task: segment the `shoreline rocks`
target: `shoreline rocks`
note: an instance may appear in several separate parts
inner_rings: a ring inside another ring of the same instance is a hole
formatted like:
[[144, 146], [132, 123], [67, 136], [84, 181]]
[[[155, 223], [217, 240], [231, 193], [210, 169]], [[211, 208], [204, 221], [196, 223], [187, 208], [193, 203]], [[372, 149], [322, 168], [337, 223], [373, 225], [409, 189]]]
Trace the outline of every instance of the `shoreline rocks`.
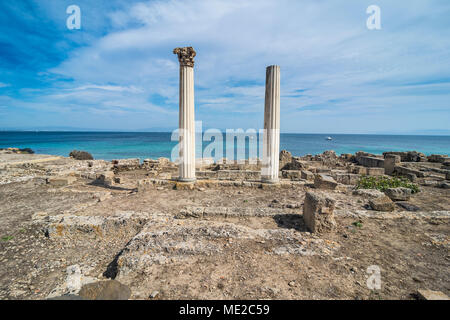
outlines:
[[70, 152], [69, 157], [70, 157], [77, 160], [94, 160], [93, 156], [88, 152], [84, 151], [72, 150], [74, 151]]

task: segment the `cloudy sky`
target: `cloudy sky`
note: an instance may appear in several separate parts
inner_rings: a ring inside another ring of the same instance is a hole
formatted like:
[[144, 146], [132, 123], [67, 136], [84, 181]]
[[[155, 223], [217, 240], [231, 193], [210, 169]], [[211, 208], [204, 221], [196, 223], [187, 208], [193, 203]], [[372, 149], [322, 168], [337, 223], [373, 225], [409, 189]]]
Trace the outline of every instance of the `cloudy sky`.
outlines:
[[[263, 122], [265, 67], [272, 64], [281, 65], [281, 127], [283, 132], [320, 133], [450, 133], [450, 0], [411, 0], [407, 1], [361, 0], [332, 1], [318, 0], [167, 0], [163, 1], [97, 0], [22, 0], [0, 2], [0, 129], [69, 128], [109, 130], [162, 130], [176, 128], [178, 121], [178, 60], [171, 52], [175, 47], [192, 46], [196, 49], [195, 82], [196, 120], [202, 120], [204, 128], [260, 128]], [[81, 7], [81, 30], [69, 30], [66, 25], [68, 6], [73, 4]], [[374, 4], [381, 8], [381, 30], [368, 30], [366, 8]]]

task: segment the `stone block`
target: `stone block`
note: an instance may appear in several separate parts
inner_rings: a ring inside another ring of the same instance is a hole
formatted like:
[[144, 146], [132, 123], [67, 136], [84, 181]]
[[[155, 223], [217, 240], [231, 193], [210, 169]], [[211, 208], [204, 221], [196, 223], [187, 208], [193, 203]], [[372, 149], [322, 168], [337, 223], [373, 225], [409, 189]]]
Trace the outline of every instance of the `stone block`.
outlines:
[[401, 157], [398, 155], [390, 154], [386, 154], [385, 157], [384, 167], [385, 169], [385, 174], [390, 175], [391, 175], [394, 173], [395, 167], [401, 161]]
[[329, 168], [316, 168], [316, 173], [325, 174], [331, 174], [332, 170]]
[[336, 189], [337, 183], [332, 177], [322, 174], [316, 174], [314, 181], [314, 187], [317, 189], [332, 190]]
[[341, 158], [345, 160], [351, 160], [353, 156], [352, 154], [344, 153], [340, 155]]
[[194, 183], [186, 182], [176, 182], [174, 189], [179, 190], [194, 190], [195, 186], [195, 184]]
[[371, 176], [380, 176], [385, 174], [385, 170], [383, 166], [383, 168], [374, 167], [371, 167], [367, 168], [367, 174]]
[[134, 158], [136, 159], [126, 159], [112, 160], [112, 163], [115, 169], [119, 171], [123, 171], [139, 169], [140, 167], [140, 159], [138, 158]]
[[279, 166], [282, 170], [286, 164], [291, 163], [292, 159], [292, 155], [289, 151], [283, 150], [280, 152], [279, 159]]
[[128, 300], [131, 295], [131, 291], [129, 287], [121, 283], [116, 280], [108, 280], [106, 281], [102, 281], [86, 284], [82, 286], [79, 292], [79, 296], [87, 300]]
[[395, 166], [395, 167], [394, 171], [400, 175], [406, 176], [409, 174], [413, 174], [417, 177], [425, 177], [424, 173], [418, 170], [411, 169], [404, 166]]
[[417, 180], [417, 176], [414, 174], [412, 173], [408, 173], [404, 175], [408, 180], [412, 182], [416, 182]]
[[297, 181], [301, 179], [301, 171], [297, 170], [282, 170], [282, 177], [286, 179], [291, 179], [289, 180]]
[[353, 195], [364, 196], [362, 197], [370, 198], [374, 198], [383, 197], [384, 195], [384, 193], [376, 189], [357, 189], [353, 191]]
[[396, 187], [398, 188], [389, 188], [385, 190], [385, 193], [391, 200], [396, 201], [408, 201], [410, 198], [412, 194], [412, 190], [408, 188], [400, 187]]
[[376, 158], [377, 157], [363, 156], [359, 156], [357, 159], [358, 163], [363, 166], [366, 167], [384, 168], [384, 159]]
[[313, 181], [314, 179], [314, 174], [310, 171], [306, 170], [302, 170], [301, 173], [301, 179], [303, 179], [309, 181]]
[[66, 176], [68, 177], [60, 177], [48, 178], [46, 182], [52, 186], [59, 187], [70, 185], [72, 184], [76, 181], [76, 177], [70, 176]]
[[105, 172], [98, 174], [95, 183], [101, 185], [107, 186], [111, 186], [114, 185], [114, 172], [112, 171], [105, 171]]
[[436, 291], [420, 289], [418, 291], [418, 295], [419, 299], [424, 300], [450, 300], [450, 298], [446, 295], [440, 291]]
[[292, 162], [286, 163], [283, 167], [279, 166], [284, 170], [298, 170], [305, 169], [306, 167], [306, 163], [298, 158], [294, 157], [293, 157], [291, 161]]
[[360, 166], [356, 166], [352, 168], [352, 173], [357, 174], [363, 175], [367, 175], [367, 168], [365, 167]]
[[442, 182], [439, 186], [441, 188], [446, 189], [450, 189], [450, 183], [446, 182]]
[[396, 202], [395, 204], [401, 208], [407, 211], [414, 212], [420, 211], [421, 210], [420, 207], [414, 205], [407, 202], [399, 201], [401, 202]]
[[358, 181], [360, 176], [356, 174], [346, 173], [344, 174], [336, 174], [335, 176], [335, 180], [339, 183], [341, 183], [347, 185], [353, 185], [357, 184]]
[[369, 202], [370, 207], [374, 210], [379, 211], [392, 211], [395, 209], [395, 205], [393, 201], [387, 196], [383, 195], [385, 196], [370, 199]]
[[334, 217], [335, 200], [319, 193], [307, 192], [305, 198], [303, 209], [303, 217], [306, 227], [312, 232], [319, 232], [328, 231], [334, 228], [335, 224]]
[[94, 159], [92, 155], [89, 152], [83, 151], [74, 150], [68, 155], [72, 158], [78, 160], [92, 160]]
[[449, 157], [447, 155], [443, 155], [433, 154], [427, 157], [429, 162], [442, 163], [443, 163], [449, 160]]
[[395, 155], [400, 157], [400, 161], [403, 162], [416, 162], [427, 161], [427, 157], [422, 153], [415, 151], [406, 151], [404, 152], [384, 152], [383, 155], [385, 157]]

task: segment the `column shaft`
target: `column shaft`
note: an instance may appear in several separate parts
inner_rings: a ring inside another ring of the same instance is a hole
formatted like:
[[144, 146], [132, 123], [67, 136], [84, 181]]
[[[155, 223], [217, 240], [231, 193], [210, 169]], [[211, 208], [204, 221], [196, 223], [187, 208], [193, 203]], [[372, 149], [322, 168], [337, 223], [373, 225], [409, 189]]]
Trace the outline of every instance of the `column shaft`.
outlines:
[[274, 183], [279, 182], [279, 156], [280, 134], [280, 66], [269, 66], [266, 70], [266, 81], [265, 102], [264, 121], [263, 150], [262, 169], [261, 174], [263, 182]]
[[191, 47], [184, 47], [182, 48], [175, 48], [173, 53], [177, 54], [180, 65], [179, 103], [179, 181], [188, 182], [192, 182], [196, 180], [195, 175], [195, 130], [194, 107], [194, 58], [196, 54], [195, 50]]
[[179, 181], [195, 181], [195, 130], [194, 107], [194, 74], [193, 67], [187, 66], [180, 66], [179, 111], [179, 129], [180, 133], [179, 138], [179, 154], [180, 158], [179, 173]]

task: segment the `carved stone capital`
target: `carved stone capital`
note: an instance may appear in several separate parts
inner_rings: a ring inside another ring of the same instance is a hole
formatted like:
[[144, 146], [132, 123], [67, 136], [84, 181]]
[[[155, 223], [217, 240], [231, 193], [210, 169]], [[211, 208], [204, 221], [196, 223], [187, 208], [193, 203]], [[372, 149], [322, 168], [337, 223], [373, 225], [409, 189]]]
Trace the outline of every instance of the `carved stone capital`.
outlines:
[[194, 57], [196, 56], [196, 52], [193, 47], [185, 47], [181, 48], [174, 48], [173, 53], [178, 55], [179, 63], [180, 61], [180, 66], [185, 66], [194, 67]]

